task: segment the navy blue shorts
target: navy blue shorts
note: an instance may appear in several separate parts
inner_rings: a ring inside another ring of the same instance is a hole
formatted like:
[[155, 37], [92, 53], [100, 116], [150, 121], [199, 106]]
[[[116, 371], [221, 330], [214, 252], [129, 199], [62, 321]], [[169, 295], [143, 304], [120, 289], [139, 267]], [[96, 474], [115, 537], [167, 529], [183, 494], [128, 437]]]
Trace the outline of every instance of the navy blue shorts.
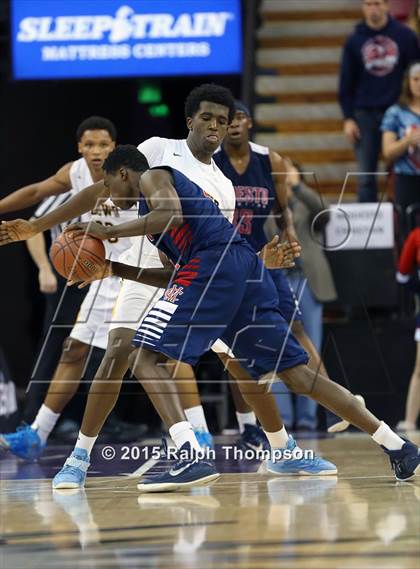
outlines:
[[203, 250], [178, 271], [174, 280], [144, 319], [133, 341], [135, 347], [144, 347], [164, 354], [173, 359], [194, 365], [202, 354], [209, 350], [219, 337], [230, 347], [242, 364], [254, 378], [275, 370], [279, 371], [307, 363], [309, 357], [290, 332], [289, 326], [279, 310], [279, 297], [272, 278], [249, 246], [236, 243], [227, 248], [216, 248]]
[[293, 289], [290, 284], [283, 270], [281, 269], [274, 269], [269, 271], [277, 290], [279, 298], [279, 304], [278, 306], [283, 316], [288, 323], [295, 321], [302, 321], [302, 314], [299, 307], [298, 300]]

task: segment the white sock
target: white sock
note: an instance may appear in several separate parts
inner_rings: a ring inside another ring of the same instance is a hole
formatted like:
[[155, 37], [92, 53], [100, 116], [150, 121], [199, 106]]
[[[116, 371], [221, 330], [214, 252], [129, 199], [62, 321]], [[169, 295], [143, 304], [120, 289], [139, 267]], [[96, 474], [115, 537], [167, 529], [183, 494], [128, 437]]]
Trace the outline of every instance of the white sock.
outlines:
[[182, 447], [185, 442], [190, 442], [192, 448], [198, 451], [201, 451], [201, 448], [197, 440], [191, 425], [188, 421], [184, 421], [173, 424], [169, 429], [169, 433], [178, 450]]
[[60, 417], [60, 413], [56, 413], [49, 409], [46, 405], [42, 404], [32, 425], [31, 426], [32, 429], [36, 430], [43, 444], [45, 444], [59, 417]]
[[289, 436], [287, 432], [285, 427], [283, 425], [283, 428], [276, 432], [268, 432], [264, 431], [266, 435], [272, 449], [283, 449], [287, 447], [288, 440]]
[[205, 432], [209, 432], [205, 416], [203, 406], [199, 405], [184, 410], [186, 417], [188, 421], [192, 426], [193, 430], [201, 430]]
[[372, 438], [376, 443], [383, 446], [388, 450], [400, 450], [405, 443], [405, 441], [396, 434], [392, 430], [387, 424], [381, 421], [379, 428], [373, 433]]
[[236, 412], [237, 422], [238, 420], [239, 429], [240, 433], [243, 433], [245, 428], [245, 424], [247, 424], [256, 425], [257, 423], [256, 417], [254, 411], [249, 411], [251, 412], [244, 413]]
[[79, 433], [75, 448], [80, 448], [86, 450], [89, 456], [90, 456], [93, 447], [98, 437], [98, 436], [91, 437], [87, 436], [85, 436], [80, 430]]

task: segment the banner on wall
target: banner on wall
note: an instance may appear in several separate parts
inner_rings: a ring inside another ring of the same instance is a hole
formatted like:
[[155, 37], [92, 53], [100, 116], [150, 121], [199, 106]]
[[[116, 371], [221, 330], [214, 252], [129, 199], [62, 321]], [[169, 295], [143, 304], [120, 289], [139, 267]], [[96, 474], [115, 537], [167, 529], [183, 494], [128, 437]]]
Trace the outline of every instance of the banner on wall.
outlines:
[[166, 76], [240, 73], [242, 67], [242, 42], [240, 0], [184, 0], [177, 2], [170, 0], [93, 0], [86, 1], [60, 0], [12, 0], [11, 32], [13, 56], [13, 75], [15, 79], [46, 79], [136, 76]]
[[379, 249], [392, 249], [394, 245], [393, 205], [389, 203], [359, 203], [347, 204], [332, 205], [330, 209], [330, 220], [326, 227], [326, 243], [327, 249], [334, 250]]

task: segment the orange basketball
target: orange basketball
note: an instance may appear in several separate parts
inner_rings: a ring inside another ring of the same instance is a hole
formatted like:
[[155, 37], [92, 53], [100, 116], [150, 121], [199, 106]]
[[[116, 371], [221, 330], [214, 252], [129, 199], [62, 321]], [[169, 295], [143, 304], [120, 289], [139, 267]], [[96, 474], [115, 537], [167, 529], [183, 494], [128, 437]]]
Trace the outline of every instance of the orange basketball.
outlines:
[[91, 277], [94, 272], [102, 265], [105, 260], [105, 248], [102, 241], [92, 236], [83, 234], [75, 235], [71, 232], [63, 232], [56, 238], [51, 247], [49, 255], [52, 263], [58, 273], [66, 279], [85, 280]]

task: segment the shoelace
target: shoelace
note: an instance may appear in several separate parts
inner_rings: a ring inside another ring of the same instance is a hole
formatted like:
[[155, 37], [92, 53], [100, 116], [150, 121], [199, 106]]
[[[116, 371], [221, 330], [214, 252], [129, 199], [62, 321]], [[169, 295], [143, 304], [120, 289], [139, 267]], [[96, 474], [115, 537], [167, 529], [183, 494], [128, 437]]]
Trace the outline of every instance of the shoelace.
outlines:
[[63, 468], [60, 472], [60, 474], [69, 474], [79, 477], [81, 470], [73, 466], [66, 465], [65, 464]]
[[397, 461], [393, 458], [390, 457], [390, 461], [392, 470], [395, 472], [396, 472], [397, 465]]

